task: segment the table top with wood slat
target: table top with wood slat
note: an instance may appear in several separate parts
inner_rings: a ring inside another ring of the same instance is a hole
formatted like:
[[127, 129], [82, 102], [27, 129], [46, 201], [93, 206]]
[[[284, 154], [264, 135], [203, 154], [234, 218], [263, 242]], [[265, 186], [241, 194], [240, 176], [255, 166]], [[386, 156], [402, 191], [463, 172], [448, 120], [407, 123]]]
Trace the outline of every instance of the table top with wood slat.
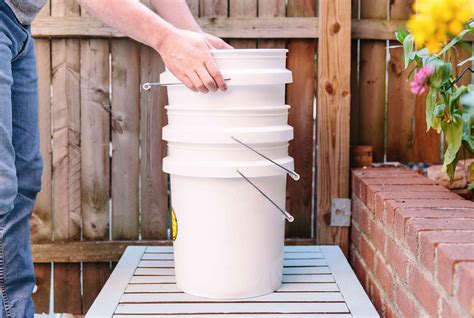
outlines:
[[231, 300], [219, 300], [197, 297], [184, 293], [176, 286], [174, 272], [173, 247], [169, 246], [133, 246], [128, 247], [114, 271], [87, 314], [87, 318], [105, 317], [122, 318], [147, 317], [198, 318], [210, 317], [215, 318], [224, 318], [275, 317], [279, 318], [296, 317], [342, 318], [357, 317], [371, 318], [379, 317], [340, 249], [336, 246], [285, 246], [283, 284], [275, 293], [247, 299]]

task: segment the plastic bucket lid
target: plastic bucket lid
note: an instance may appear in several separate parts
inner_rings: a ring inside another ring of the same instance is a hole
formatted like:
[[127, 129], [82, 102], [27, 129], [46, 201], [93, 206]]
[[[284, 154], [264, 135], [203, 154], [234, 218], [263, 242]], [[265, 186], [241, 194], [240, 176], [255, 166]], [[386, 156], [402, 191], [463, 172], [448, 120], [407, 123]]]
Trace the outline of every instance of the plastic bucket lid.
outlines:
[[[256, 161], [232, 161], [228, 160], [214, 161], [176, 160], [166, 156], [163, 160], [163, 172], [175, 175], [208, 178], [243, 178], [236, 172], [238, 170], [248, 177], [259, 177], [272, 176], [286, 174], [286, 171], [272, 163], [266, 160]], [[294, 170], [294, 161], [292, 157], [289, 156], [277, 159], [272, 159], [277, 163], [290, 170]]]
[[171, 142], [197, 143], [210, 144], [225, 144], [234, 143], [236, 142], [230, 138], [233, 136], [247, 143], [267, 143], [286, 142], [293, 139], [293, 129], [290, 125], [249, 128], [245, 127], [232, 128], [196, 129], [184, 129], [181, 127], [175, 129], [172, 125], [168, 125], [163, 128], [162, 139]]
[[232, 59], [265, 58], [265, 59], [272, 58], [286, 58], [288, 50], [286, 49], [224, 49], [214, 50], [210, 50], [212, 56], [216, 59], [226, 59], [230, 58]]
[[[292, 75], [291, 71], [284, 69], [243, 70], [223, 70], [221, 71], [224, 78], [228, 78], [227, 84], [233, 86], [267, 85], [274, 85], [290, 83], [292, 82]], [[181, 82], [168, 70], [160, 74], [160, 83], [164, 84], [177, 83]]]

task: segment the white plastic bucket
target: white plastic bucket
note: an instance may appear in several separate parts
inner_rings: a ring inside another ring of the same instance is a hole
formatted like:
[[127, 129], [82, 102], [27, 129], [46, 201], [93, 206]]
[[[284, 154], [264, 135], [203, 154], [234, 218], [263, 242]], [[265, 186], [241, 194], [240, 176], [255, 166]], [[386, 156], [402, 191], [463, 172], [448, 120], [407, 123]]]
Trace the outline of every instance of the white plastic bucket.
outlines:
[[[287, 50], [253, 50], [219, 50], [212, 53], [225, 78], [229, 78], [227, 91], [204, 94], [192, 92], [183, 85], [168, 85], [168, 125], [163, 128], [163, 139], [168, 142], [168, 155], [163, 161], [163, 170], [170, 174], [173, 218], [174, 240], [175, 274], [178, 287], [185, 292], [197, 296], [222, 299], [230, 299], [252, 297], [274, 292], [282, 283], [285, 215], [272, 204], [284, 209], [286, 198], [286, 169], [293, 170], [294, 162], [288, 154], [288, 143], [293, 137], [293, 128], [287, 125], [289, 106], [285, 105], [285, 85], [292, 81], [291, 72], [285, 69]], [[160, 83], [176, 83], [179, 81], [167, 70], [160, 77]], [[245, 144], [270, 159], [273, 163], [245, 147]], [[264, 192], [273, 202], [264, 197], [254, 186]]]
[[[197, 296], [224, 299], [244, 298], [257, 296], [273, 292], [281, 285], [282, 277], [285, 217], [267, 200], [228, 166], [227, 173], [235, 173], [224, 178], [210, 177], [184, 176], [187, 171], [203, 171], [200, 166], [190, 167], [184, 164], [168, 171], [171, 175], [171, 200], [177, 223], [177, 236], [174, 242], [175, 274], [178, 287], [185, 292]], [[284, 207], [286, 195], [286, 175], [267, 162], [261, 163], [270, 173], [266, 176], [257, 176], [265, 171], [261, 169], [247, 170], [241, 169], [251, 180], [280, 206]], [[219, 172], [218, 168], [208, 167], [207, 174], [213, 175], [212, 169]]]
[[187, 128], [195, 126], [202, 127], [214, 127], [218, 128], [227, 127], [252, 127], [275, 126], [286, 125], [288, 118], [288, 111], [291, 106], [283, 105], [284, 106], [262, 107], [228, 107], [224, 106], [214, 107], [206, 107], [190, 106], [186, 107], [166, 106], [169, 125]]

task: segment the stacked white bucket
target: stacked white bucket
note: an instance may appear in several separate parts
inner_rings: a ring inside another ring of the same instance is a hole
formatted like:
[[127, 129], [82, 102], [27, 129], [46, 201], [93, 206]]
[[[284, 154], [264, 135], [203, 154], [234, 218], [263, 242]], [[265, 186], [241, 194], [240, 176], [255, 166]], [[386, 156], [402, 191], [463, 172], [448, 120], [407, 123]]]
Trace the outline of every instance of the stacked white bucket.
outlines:
[[[285, 68], [287, 49], [248, 49], [244, 50], [219, 50], [212, 53], [228, 85], [228, 91], [204, 94], [192, 92], [183, 85], [168, 85], [169, 104], [167, 108], [168, 124], [163, 130], [163, 139], [168, 142], [168, 154], [163, 163], [163, 170], [170, 174], [172, 207], [177, 217], [177, 234], [174, 244], [175, 272], [178, 288], [187, 293], [203, 297], [226, 299], [251, 297], [270, 293], [278, 289], [282, 282], [285, 216], [271, 202], [255, 189], [249, 181], [259, 188], [278, 206], [285, 210], [286, 188], [286, 171], [240, 144], [235, 139], [248, 145], [289, 170], [293, 170], [293, 159], [288, 156], [288, 143], [293, 137], [293, 128], [287, 124], [289, 106], [285, 105], [285, 84], [292, 82], [291, 72]], [[175, 83], [179, 81], [167, 70], [160, 77], [160, 83]]]

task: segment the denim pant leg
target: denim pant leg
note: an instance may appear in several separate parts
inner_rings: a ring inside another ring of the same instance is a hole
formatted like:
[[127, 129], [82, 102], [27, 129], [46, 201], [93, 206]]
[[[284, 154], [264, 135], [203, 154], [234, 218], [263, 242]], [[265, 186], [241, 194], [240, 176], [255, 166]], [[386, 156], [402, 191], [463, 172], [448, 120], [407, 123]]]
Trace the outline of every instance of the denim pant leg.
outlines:
[[39, 149], [37, 85], [33, 40], [25, 27], [19, 25], [10, 12], [3, 8], [0, 0], [0, 67], [0, 254], [0, 290], [2, 298], [1, 304], [3, 315], [8, 318], [16, 318], [33, 317], [34, 309], [32, 298], [32, 293], [34, 286], [34, 270], [32, 260], [30, 241], [30, 219], [36, 196], [40, 189], [42, 164]]

